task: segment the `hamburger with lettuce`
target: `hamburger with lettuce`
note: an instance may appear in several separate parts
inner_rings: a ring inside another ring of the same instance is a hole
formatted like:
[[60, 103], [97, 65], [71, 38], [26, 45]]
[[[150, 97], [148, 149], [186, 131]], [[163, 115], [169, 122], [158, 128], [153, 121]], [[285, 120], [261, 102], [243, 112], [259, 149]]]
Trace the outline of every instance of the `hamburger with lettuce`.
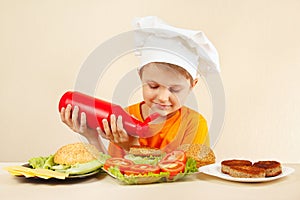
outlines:
[[40, 168], [52, 170], [68, 174], [68, 176], [81, 175], [87, 174], [98, 170], [102, 167], [105, 162], [110, 156], [102, 153], [98, 151], [96, 147], [90, 144], [78, 142], [79, 143], [74, 143], [65, 145], [58, 149], [56, 153], [47, 157], [37, 157], [29, 159], [29, 165], [35, 169]]

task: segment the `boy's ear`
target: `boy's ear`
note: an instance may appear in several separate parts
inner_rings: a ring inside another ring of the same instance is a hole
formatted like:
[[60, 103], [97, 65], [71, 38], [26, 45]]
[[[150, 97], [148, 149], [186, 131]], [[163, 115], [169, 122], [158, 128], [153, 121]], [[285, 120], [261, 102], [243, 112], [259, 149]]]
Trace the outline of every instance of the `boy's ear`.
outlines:
[[198, 82], [198, 78], [195, 78], [192, 82], [192, 83], [191, 87], [194, 88]]

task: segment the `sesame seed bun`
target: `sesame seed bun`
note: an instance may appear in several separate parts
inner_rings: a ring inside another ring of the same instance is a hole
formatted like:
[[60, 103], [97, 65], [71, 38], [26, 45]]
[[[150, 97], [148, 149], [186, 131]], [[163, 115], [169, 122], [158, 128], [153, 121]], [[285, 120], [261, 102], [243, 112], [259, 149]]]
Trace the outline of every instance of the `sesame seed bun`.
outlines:
[[99, 153], [99, 152], [96, 147], [90, 144], [78, 142], [79, 143], [68, 144], [58, 149], [54, 156], [54, 162], [58, 164], [71, 165], [73, 165], [77, 163], [86, 163], [96, 159], [96, 158]]
[[197, 167], [199, 167], [215, 163], [215, 155], [211, 148], [205, 145], [201, 144], [184, 144], [179, 147], [178, 146], [178, 150], [181, 150], [185, 152], [187, 157], [193, 158], [197, 163]]

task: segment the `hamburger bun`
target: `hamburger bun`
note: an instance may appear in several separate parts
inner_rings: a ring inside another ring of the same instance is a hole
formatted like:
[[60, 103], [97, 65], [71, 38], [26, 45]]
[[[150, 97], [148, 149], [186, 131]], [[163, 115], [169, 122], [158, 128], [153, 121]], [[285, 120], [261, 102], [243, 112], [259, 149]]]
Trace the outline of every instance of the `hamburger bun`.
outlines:
[[73, 165], [79, 163], [86, 163], [96, 159], [100, 152], [99, 152], [95, 146], [91, 145], [92, 144], [77, 142], [79, 143], [74, 143], [65, 145], [58, 149], [54, 156], [54, 162], [58, 164], [69, 165]]
[[196, 160], [198, 168], [202, 166], [211, 164], [215, 163], [215, 159], [216, 159], [215, 155], [211, 148], [205, 145], [201, 144], [183, 144], [177, 148], [177, 150], [181, 150], [185, 152], [187, 157], [187, 158], [191, 158], [195, 160]]

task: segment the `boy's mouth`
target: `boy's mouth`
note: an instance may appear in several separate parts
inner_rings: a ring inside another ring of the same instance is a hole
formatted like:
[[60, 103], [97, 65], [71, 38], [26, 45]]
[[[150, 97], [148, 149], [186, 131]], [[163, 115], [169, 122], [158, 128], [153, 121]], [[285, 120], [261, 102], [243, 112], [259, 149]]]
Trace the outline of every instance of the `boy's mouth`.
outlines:
[[160, 110], [167, 110], [171, 108], [171, 105], [160, 104], [158, 103], [154, 103], [154, 107]]

